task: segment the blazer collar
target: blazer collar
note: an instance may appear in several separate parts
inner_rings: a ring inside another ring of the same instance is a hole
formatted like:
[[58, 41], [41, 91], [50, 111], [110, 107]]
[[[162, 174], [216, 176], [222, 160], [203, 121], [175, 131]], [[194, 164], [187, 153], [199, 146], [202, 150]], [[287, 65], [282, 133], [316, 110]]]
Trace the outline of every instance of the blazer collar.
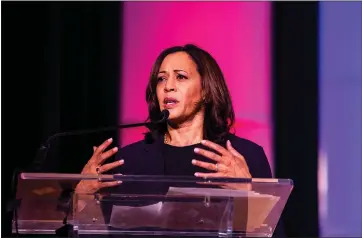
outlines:
[[151, 174], [152, 175], [163, 175], [165, 172], [165, 163], [164, 152], [163, 154], [164, 149], [163, 147], [164, 145], [163, 136], [159, 136], [152, 142], [148, 142], [144, 139], [143, 150], [145, 153], [144, 158], [145, 156], [146, 162], [147, 160], [146, 166], [150, 166], [147, 169], [147, 173]]
[[161, 134], [160, 136], [156, 136], [158, 137], [152, 142], [147, 142], [147, 140], [144, 140], [144, 150], [147, 152], [151, 152], [160, 151], [162, 150], [163, 142], [163, 138], [164, 138]]

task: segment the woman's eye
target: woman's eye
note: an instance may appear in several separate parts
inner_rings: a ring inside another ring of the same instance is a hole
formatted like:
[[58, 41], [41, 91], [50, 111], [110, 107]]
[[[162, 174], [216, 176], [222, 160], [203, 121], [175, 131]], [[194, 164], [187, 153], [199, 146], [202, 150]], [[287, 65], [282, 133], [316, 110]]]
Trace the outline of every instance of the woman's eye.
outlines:
[[178, 74], [177, 77], [177, 79], [187, 79], [187, 77], [181, 74]]
[[165, 78], [163, 77], [158, 77], [157, 80], [159, 82], [161, 82], [165, 80]]

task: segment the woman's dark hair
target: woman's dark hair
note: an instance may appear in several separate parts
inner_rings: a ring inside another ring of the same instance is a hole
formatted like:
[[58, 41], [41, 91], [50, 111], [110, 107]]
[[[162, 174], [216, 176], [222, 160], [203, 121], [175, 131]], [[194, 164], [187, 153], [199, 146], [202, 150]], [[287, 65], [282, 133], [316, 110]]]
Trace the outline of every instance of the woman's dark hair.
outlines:
[[[197, 70], [201, 77], [202, 89], [204, 93], [204, 105], [205, 109], [204, 126], [204, 138], [219, 143], [224, 143], [231, 128], [233, 126], [235, 117], [229, 92], [222, 72], [219, 66], [213, 57], [206, 51], [192, 44], [188, 44], [184, 46], [177, 46], [165, 49], [157, 58], [152, 68], [148, 85], [146, 91], [146, 100], [148, 104], [149, 120], [154, 121], [159, 120], [160, 108], [157, 98], [156, 91], [159, 70], [162, 63], [166, 56], [178, 52], [184, 52], [189, 55], [197, 66]], [[153, 136], [162, 135], [167, 131], [167, 124], [160, 124], [154, 127], [150, 127], [150, 132]]]

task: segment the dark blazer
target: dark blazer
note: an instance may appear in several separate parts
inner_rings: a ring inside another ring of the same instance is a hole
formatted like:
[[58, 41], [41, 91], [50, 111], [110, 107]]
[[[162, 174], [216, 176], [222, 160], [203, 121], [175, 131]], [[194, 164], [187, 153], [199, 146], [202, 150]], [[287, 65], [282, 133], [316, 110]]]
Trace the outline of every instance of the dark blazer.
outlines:
[[[110, 173], [120, 173], [126, 175], [163, 175], [164, 171], [164, 158], [162, 153], [164, 144], [162, 136], [151, 142], [147, 142], [147, 140], [142, 140], [126, 146], [119, 150], [115, 159], [125, 159], [125, 164]], [[228, 138], [232, 145], [245, 159], [252, 177], [257, 178], [271, 178], [272, 176], [271, 169], [266, 156], [262, 147], [249, 140], [238, 137], [229, 133]], [[153, 193], [156, 191], [162, 193], [167, 192], [167, 188], [155, 185], [154, 187], [150, 186], [145, 187], [141, 187], [142, 193]], [[274, 237], [284, 237], [284, 232], [280, 221], [274, 233]], [[127, 192], [137, 192], [140, 188], [133, 185], [128, 187]], [[193, 176], [193, 174], [185, 174], [185, 176]]]
[[[144, 140], [133, 143], [122, 148], [117, 155], [117, 159], [125, 159], [125, 164], [118, 169], [117, 172], [124, 174], [162, 175], [164, 170], [164, 160], [162, 151], [164, 146], [163, 141], [163, 137], [160, 137], [150, 144]], [[257, 178], [271, 178], [272, 175], [269, 163], [262, 147], [249, 140], [238, 137], [232, 134], [229, 134], [228, 138], [235, 149], [242, 155], [243, 155], [248, 165], [252, 177]], [[194, 174], [190, 174], [191, 177]]]

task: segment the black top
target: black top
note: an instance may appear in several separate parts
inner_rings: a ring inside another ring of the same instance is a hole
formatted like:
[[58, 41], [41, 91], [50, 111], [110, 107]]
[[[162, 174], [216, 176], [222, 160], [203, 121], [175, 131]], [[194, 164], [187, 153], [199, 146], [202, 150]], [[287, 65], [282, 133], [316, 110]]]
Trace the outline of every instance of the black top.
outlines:
[[[172, 146], [164, 143], [162, 136], [151, 143], [144, 140], [128, 145], [121, 149], [117, 154], [116, 159], [124, 159], [125, 163], [111, 173], [120, 173], [126, 175], [161, 175], [184, 176], [194, 176], [194, 172], [212, 172], [194, 165], [190, 162], [194, 159], [208, 162], [213, 161], [194, 152], [194, 147], [207, 148], [201, 144], [197, 144], [183, 147]], [[229, 134], [228, 138], [233, 146], [245, 159], [252, 177], [257, 178], [272, 178], [272, 173], [267, 158], [262, 147], [248, 140]], [[123, 192], [130, 193], [154, 194], [158, 193], [163, 194], [167, 193], [168, 187], [163, 184], [152, 183], [147, 185], [134, 183], [123, 183], [120, 187]], [[273, 236], [284, 237], [284, 232], [281, 223], [279, 223]]]
[[165, 169], [164, 174], [167, 175], [172, 175], [178, 176], [191, 175], [195, 173], [196, 171], [195, 166], [191, 164], [192, 159], [196, 158], [196, 153], [195, 155], [194, 149], [200, 144], [196, 145], [192, 145], [183, 147], [179, 147], [166, 144], [164, 146], [163, 155], [165, 159]]
[[[202, 168], [200, 168], [191, 164], [191, 160], [197, 156], [199, 160], [210, 162], [211, 160], [202, 156], [197, 155], [192, 150], [197, 147], [209, 149], [201, 144], [197, 144], [183, 147], [178, 147], [165, 144], [161, 135], [158, 139], [151, 143], [144, 140], [139, 141], [126, 146], [119, 150], [116, 156], [117, 160], [122, 159], [126, 162], [111, 173], [120, 173], [126, 175], [165, 175], [166, 173], [172, 175], [189, 176], [193, 176], [196, 171], [202, 172]], [[245, 159], [252, 177], [257, 178], [271, 178], [272, 176], [271, 170], [266, 156], [262, 147], [248, 140], [229, 134], [228, 138], [233, 146]]]
[[201, 148], [211, 150], [207, 148], [200, 143], [183, 147], [173, 146], [165, 143], [162, 147], [163, 157], [165, 158], [164, 163], [165, 163], [164, 167], [165, 169], [164, 174], [174, 176], [193, 176], [197, 172], [212, 172], [192, 164], [193, 159], [210, 162], [211, 163], [216, 163], [216, 162], [204, 157], [197, 154], [194, 151], [195, 148]]

